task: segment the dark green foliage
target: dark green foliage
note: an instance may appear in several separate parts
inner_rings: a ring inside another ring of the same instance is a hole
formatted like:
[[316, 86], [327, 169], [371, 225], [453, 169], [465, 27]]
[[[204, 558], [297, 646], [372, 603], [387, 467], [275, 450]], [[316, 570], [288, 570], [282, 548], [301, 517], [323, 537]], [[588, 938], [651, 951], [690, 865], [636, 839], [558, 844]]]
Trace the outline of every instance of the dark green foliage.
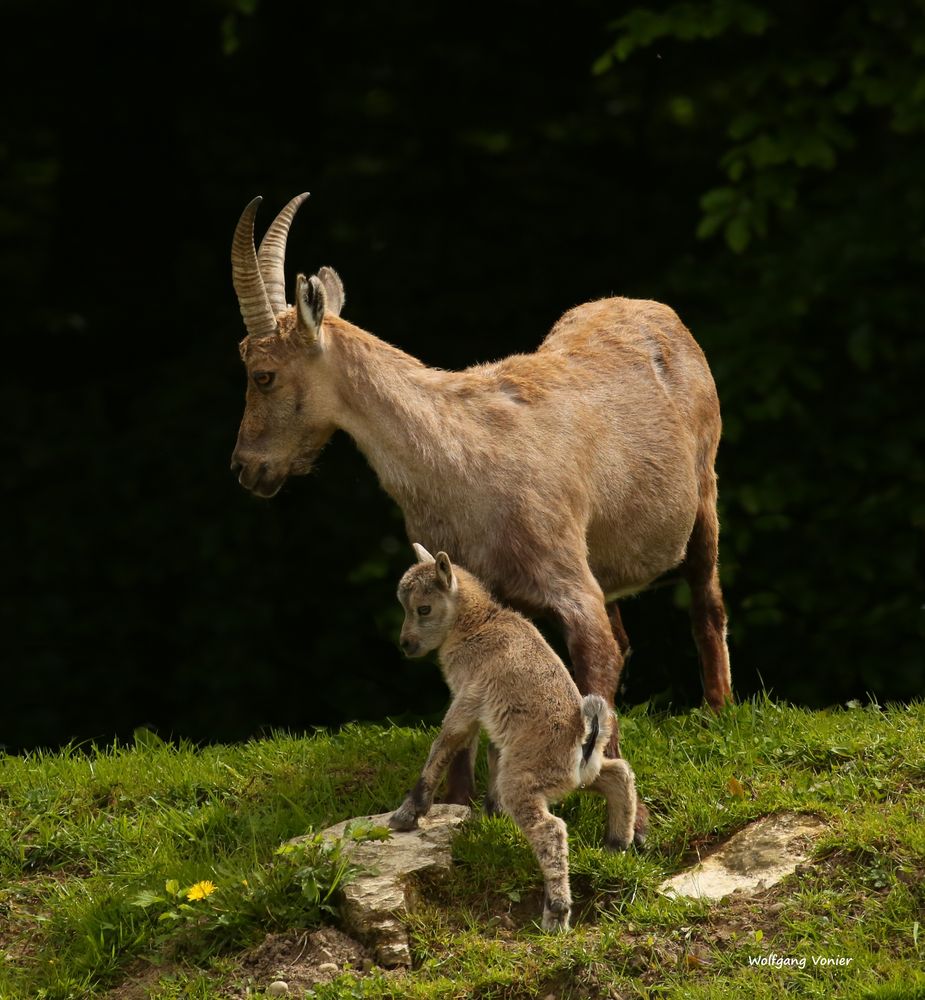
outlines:
[[[445, 696], [435, 669], [399, 659], [394, 583], [410, 558], [400, 517], [348, 440], [336, 439], [313, 474], [267, 504], [246, 496], [227, 471], [244, 393], [235, 344], [243, 332], [230, 284], [229, 241], [240, 208], [261, 192], [267, 217], [297, 191], [313, 190], [290, 239], [290, 274], [331, 263], [346, 279], [348, 318], [440, 367], [457, 367], [534, 347], [565, 308], [612, 292], [658, 298], [675, 306], [706, 350], [719, 385], [727, 434], [720, 454], [723, 571], [730, 612], [734, 679], [741, 694], [761, 687], [816, 704], [855, 697], [904, 698], [922, 692], [925, 423], [918, 397], [925, 356], [921, 331], [925, 168], [922, 4], [908, 2], [828, 4], [692, 3], [619, 11], [601, 3], [577, 3], [547, 31], [527, 31], [537, 12], [524, 2], [495, 8], [487, 21], [434, 6], [369, 3], [360, 10], [244, 1], [142, 7], [106, 2], [87, 8], [51, 0], [5, 6], [3, 36], [15, 41], [0, 71], [10, 101], [0, 151], [0, 276], [5, 322], [3, 491], [8, 504], [2, 621], [9, 674], [0, 739], [13, 747], [122, 734], [144, 725], [196, 739], [237, 739], [267, 725], [302, 727], [351, 719], [439, 713]], [[669, 587], [628, 603], [624, 615], [635, 651], [624, 697], [698, 698], [695, 650]]]
[[[925, 523], [925, 420], [914, 383], [925, 368], [925, 341], [920, 334], [925, 262], [925, 194], [917, 179], [925, 168], [924, 7], [918, 3], [858, 3], [839, 6], [715, 3], [674, 5], [658, 13], [640, 8], [617, 21], [616, 58], [644, 60], [660, 45], [660, 58], [685, 64], [684, 106], [690, 113], [671, 124], [679, 157], [698, 157], [705, 141], [727, 182], [704, 193], [698, 236], [721, 232], [734, 255], [706, 248], [672, 270], [673, 302], [708, 293], [694, 327], [711, 360], [723, 403], [726, 433], [720, 461], [725, 575], [733, 601], [733, 647], [774, 687], [791, 697], [818, 702], [850, 693], [909, 698], [925, 683], [922, 540]], [[668, 121], [680, 98], [666, 86], [652, 110]]]

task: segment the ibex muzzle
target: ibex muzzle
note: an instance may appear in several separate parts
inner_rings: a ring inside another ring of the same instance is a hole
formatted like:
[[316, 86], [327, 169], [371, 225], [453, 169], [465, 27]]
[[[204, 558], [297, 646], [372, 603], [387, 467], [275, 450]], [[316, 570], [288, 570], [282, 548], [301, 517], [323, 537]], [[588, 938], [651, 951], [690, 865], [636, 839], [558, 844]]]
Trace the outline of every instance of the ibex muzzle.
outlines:
[[335, 428], [332, 396], [323, 353], [323, 325], [326, 317], [337, 316], [344, 301], [343, 285], [334, 270], [326, 267], [310, 278], [296, 277], [296, 307], [286, 304], [284, 264], [287, 235], [295, 212], [308, 195], [304, 193], [291, 200], [272, 223], [257, 251], [254, 246], [254, 218], [261, 199], [256, 197], [245, 209], [236, 227], [232, 247], [233, 279], [247, 333], [239, 348], [248, 376], [244, 414], [230, 465], [242, 486], [265, 499], [275, 495], [289, 476], [308, 473]]

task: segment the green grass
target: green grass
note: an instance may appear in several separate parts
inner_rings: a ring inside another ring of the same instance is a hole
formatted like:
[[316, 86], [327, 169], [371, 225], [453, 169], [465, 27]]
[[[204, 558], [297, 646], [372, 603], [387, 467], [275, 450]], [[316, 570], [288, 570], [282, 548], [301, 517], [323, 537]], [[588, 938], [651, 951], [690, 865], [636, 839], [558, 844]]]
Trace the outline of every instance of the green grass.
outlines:
[[[734, 707], [717, 720], [697, 710], [681, 717], [629, 712], [622, 717], [623, 747], [654, 815], [647, 849], [616, 855], [601, 850], [603, 803], [595, 796], [573, 795], [557, 809], [569, 824], [576, 927], [569, 935], [550, 937], [537, 931], [541, 878], [529, 848], [509, 820], [473, 817], [453, 847], [457, 864], [450, 882], [428, 894], [412, 925], [415, 968], [405, 973], [346, 974], [314, 991], [318, 998], [615, 997], [753, 998], [806, 997], [925, 998], [925, 705], [808, 712], [761, 699]], [[144, 738], [132, 746], [0, 758], [0, 999], [104, 997], [139, 957], [165, 962], [170, 971], [152, 997], [217, 999], [235, 976], [235, 956], [267, 932], [331, 921], [337, 883], [351, 875], [339, 855], [311, 842], [299, 852], [278, 853], [286, 839], [350, 816], [393, 809], [417, 775], [433, 733], [422, 730], [353, 725], [334, 735], [290, 736], [198, 750]], [[829, 824], [810, 864], [758, 899], [707, 904], [664, 900], [655, 887], [694, 855], [755, 818], [784, 808], [815, 813]], [[182, 890], [205, 880], [217, 887], [205, 900], [183, 899]], [[748, 960], [771, 955], [806, 963], [755, 967]], [[849, 966], [814, 966], [813, 956], [852, 959]]]

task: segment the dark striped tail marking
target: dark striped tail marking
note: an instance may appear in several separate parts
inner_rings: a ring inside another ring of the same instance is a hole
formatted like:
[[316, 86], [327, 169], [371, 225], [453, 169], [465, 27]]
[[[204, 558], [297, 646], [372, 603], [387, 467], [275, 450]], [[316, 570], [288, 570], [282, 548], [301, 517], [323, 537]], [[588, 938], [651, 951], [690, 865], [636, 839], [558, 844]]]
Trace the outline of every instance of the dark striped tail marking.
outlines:
[[582, 764], [586, 766], [593, 751], [596, 744], [599, 732], [599, 722], [596, 713], [592, 718], [588, 737], [582, 746]]

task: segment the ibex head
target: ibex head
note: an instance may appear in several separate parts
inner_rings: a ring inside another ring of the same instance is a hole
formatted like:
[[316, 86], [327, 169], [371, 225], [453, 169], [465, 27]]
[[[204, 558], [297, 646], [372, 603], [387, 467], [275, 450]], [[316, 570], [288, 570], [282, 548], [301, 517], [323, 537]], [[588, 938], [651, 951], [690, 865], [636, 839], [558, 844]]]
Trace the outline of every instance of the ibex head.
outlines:
[[407, 571], [401, 579], [398, 590], [398, 598], [405, 612], [400, 641], [403, 652], [410, 657], [422, 656], [441, 646], [457, 619], [459, 590], [457, 578], [450, 560], [445, 552], [439, 552], [435, 558], [421, 544], [413, 543], [418, 562]]
[[323, 327], [325, 316], [338, 316], [345, 300], [343, 286], [336, 272], [326, 267], [307, 280], [301, 273], [296, 280], [294, 308], [286, 303], [284, 263], [287, 238], [292, 219], [301, 203], [309, 196], [306, 192], [291, 200], [271, 224], [257, 252], [254, 243], [254, 220], [261, 198], [255, 198], [244, 211], [236, 227], [232, 247], [233, 280], [248, 336], [239, 345], [248, 376], [244, 413], [231, 465], [241, 484], [260, 497], [272, 497], [290, 475], [307, 473], [335, 428], [333, 421], [334, 397], [325, 357]]

